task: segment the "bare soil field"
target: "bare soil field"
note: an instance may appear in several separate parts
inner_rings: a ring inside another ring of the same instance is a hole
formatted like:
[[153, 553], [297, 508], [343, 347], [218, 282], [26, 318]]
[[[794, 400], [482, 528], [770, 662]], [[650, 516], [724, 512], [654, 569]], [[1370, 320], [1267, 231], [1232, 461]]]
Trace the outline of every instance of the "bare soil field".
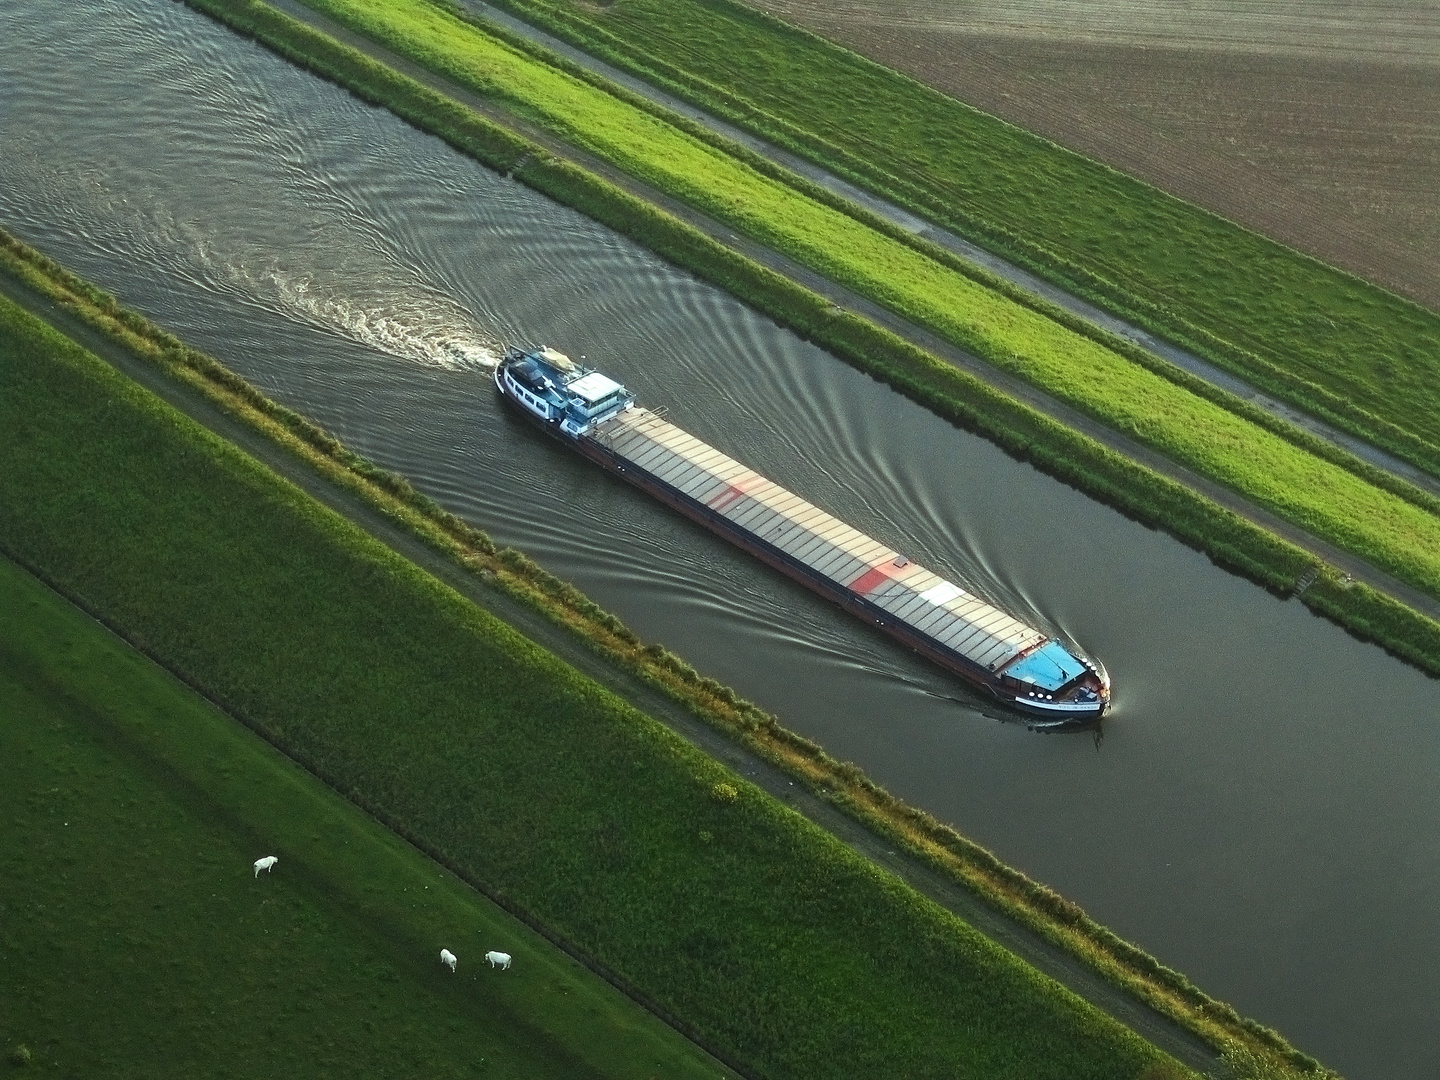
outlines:
[[949, 0], [758, 0], [755, 6], [900, 70], [959, 99], [1440, 310], [1440, 5], [1412, 2], [1342, 4], [1321, 0], [1276, 0], [1252, 3], [1200, 0], [1182, 6], [1143, 0], [1081, 5], [1063, 0], [980, 0], [962, 5]]

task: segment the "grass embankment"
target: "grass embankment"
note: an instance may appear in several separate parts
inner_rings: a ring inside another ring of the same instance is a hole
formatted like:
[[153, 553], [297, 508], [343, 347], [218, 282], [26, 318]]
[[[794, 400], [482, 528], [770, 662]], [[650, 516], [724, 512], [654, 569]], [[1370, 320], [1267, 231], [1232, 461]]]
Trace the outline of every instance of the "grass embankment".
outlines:
[[976, 110], [822, 39], [729, 0], [621, 0], [603, 5], [552, 0], [494, 0], [500, 6], [661, 87], [862, 185], [1235, 372], [1260, 387], [1440, 476], [1440, 315]]
[[907, 1075], [1134, 1078], [1167, 1058], [801, 818], [125, 379], [7, 301], [0, 308], [0, 506], [0, 544], [358, 803], [511, 907], [561, 936], [727, 1056], [766, 1076], [806, 1078]]
[[1065, 402], [1391, 573], [1440, 598], [1440, 500], [1397, 482], [1386, 491], [1351, 471], [1131, 360], [1101, 343], [977, 282], [851, 214], [817, 200], [626, 98], [559, 68], [438, 8], [428, 0], [306, 0], [311, 5], [418, 62], [507, 105], [621, 168], [974, 352]]
[[[608, 984], [367, 817], [6, 559], [0, 558], [0, 811], [8, 841], [0, 847], [0, 1054], [69, 1076], [144, 1077], [488, 1076], [556, 1080], [671, 1076], [713, 1080], [722, 1073], [713, 1061]], [[518, 957], [510, 972], [492, 972], [481, 958], [492, 947]], [[278, 854], [280, 865], [257, 879], [249, 864], [262, 854]], [[461, 957], [454, 976], [437, 962], [442, 945]]]
[[[552, 126], [665, 186], [688, 189], [705, 209], [843, 278], [848, 272], [867, 277], [872, 291], [925, 309], [922, 318], [959, 341], [1202, 473], [1215, 477], [1256, 502], [1412, 583], [1440, 596], [1440, 520], [1435, 499], [1397, 480], [1379, 488], [1360, 477], [1375, 470], [1322, 457], [1049, 319], [991, 291], [835, 209], [802, 196], [651, 114], [484, 34], [419, 0], [353, 6], [349, 0], [316, 0], [322, 6], [418, 59], [547, 120]], [[896, 344], [869, 323], [837, 314], [817, 297], [727, 253], [698, 233], [574, 168], [553, 161], [537, 150], [516, 160], [518, 178], [629, 233], [941, 411], [1014, 446], [1006, 416], [974, 419], [981, 411], [1016, 414], [1015, 405], [916, 349]], [[1057, 473], [1280, 589], [1304, 573], [1305, 556], [1283, 549], [1199, 499], [1176, 514], [1174, 486], [1143, 470], [1130, 469], [1117, 498], [1118, 484], [1088, 476], [1095, 454], [1061, 433], [1047, 433], [1033, 459], [1046, 465], [1073, 454], [1079, 467], [1060, 466]], [[400, 77], [324, 37], [250, 0], [191, 0], [366, 96], [384, 101]], [[397, 94], [405, 117], [424, 116], [424, 91], [412, 84]], [[1414, 640], [1389, 639], [1384, 642], [1409, 659], [1425, 651]], [[442, 133], [452, 129], [454, 104], [438, 98]], [[516, 139], [507, 135], [482, 160], [513, 152]], [[1366, 623], [1367, 631], [1400, 626], [1404, 618]]]
[[784, 729], [770, 716], [660, 648], [644, 645], [612, 616], [511, 549], [497, 552], [489, 539], [413, 491], [408, 484], [373, 468], [302, 418], [268, 400], [210, 358], [189, 348], [33, 251], [10, 240], [0, 246], [0, 259], [14, 272], [126, 348], [180, 378], [409, 529], [460, 564], [568, 628], [617, 665], [640, 676], [896, 844], [965, 886], [1228, 1054], [1283, 1062], [1287, 1075], [1314, 1075], [1320, 1068], [1270, 1030], [1238, 1016], [1234, 1010], [1087, 917], [1082, 910], [922, 812], [907, 806], [868, 780], [854, 765], [835, 761], [814, 744]]

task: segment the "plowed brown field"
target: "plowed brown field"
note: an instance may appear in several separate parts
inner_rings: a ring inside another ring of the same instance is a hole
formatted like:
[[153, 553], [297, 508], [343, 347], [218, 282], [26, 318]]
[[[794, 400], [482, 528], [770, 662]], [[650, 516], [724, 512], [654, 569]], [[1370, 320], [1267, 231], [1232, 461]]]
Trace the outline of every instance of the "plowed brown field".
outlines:
[[1336, 3], [1319, 0], [1193, 0], [1185, 5], [1134, 0], [1087, 4], [1050, 0], [757, 0], [756, 7], [808, 28], [973, 105], [1440, 310], [1440, 5], [1414, 2]]

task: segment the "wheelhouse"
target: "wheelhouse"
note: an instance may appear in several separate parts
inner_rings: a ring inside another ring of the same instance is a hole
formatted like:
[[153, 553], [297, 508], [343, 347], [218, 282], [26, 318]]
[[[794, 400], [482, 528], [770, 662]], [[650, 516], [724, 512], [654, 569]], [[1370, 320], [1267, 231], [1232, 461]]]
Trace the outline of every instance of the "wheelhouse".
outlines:
[[630, 406], [634, 398], [623, 385], [603, 374], [577, 365], [563, 354], [551, 349], [532, 351], [511, 350], [496, 372], [496, 384], [515, 402], [540, 419], [559, 426], [566, 434], [575, 437], [585, 434], [597, 423]]

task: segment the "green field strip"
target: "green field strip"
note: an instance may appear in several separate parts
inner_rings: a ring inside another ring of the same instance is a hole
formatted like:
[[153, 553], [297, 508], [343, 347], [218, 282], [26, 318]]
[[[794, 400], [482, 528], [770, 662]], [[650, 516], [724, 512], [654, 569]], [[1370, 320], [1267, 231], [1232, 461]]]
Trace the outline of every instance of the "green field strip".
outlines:
[[[388, 1076], [574, 1078], [718, 1077], [731, 1074], [591, 972], [440, 868], [7, 560], [0, 558], [0, 810], [8, 839], [0, 850], [1, 1051], [30, 1050], [35, 1063], [72, 1076]], [[510, 972], [492, 971], [481, 957], [492, 947], [516, 956]], [[262, 853], [280, 856], [279, 866], [256, 878], [250, 863]], [[437, 962], [442, 945], [461, 957], [454, 976]]]
[[995, 292], [828, 205], [817, 203], [664, 120], [464, 23], [423, 0], [310, 0], [311, 5], [416, 61], [504, 102], [623, 169], [947, 338], [1151, 448], [1229, 487], [1258, 505], [1440, 598], [1440, 518], [1423, 507], [1383, 489], [1106, 348], [1093, 340]]
[[[629, 672], [874, 832], [883, 841], [973, 892], [1000, 911], [1230, 1058], [1284, 1063], [1283, 1076], [1323, 1074], [1320, 1064], [1291, 1047], [1279, 1034], [1245, 1017], [1084, 914], [1082, 910], [924, 812], [900, 802], [850, 763], [841, 762], [661, 647], [645, 644], [612, 615], [511, 548], [498, 551], [491, 540], [417, 492], [404, 480], [377, 469], [300, 416], [268, 399], [213, 359], [189, 347], [98, 289], [0, 231], [0, 266], [133, 358], [161, 370], [306, 464], [310, 468], [468, 572], [566, 629], [620, 671]], [[998, 416], [1010, 426], [984, 428], [1005, 445], [1125, 504], [1153, 513], [1157, 505], [1169, 508], [1172, 531], [1178, 516], [1204, 511], [1191, 525], [1203, 531], [1216, 551], [1258, 573], [1279, 573], [1287, 584], [1310, 563], [1274, 540], [1245, 523], [1197, 503], [1192, 491], [1165, 483], [1119, 456], [1100, 452], [1086, 438], [998, 397], [991, 414], [966, 414], [958, 399], [938, 397], [923, 388], [916, 372], [956, 379], [953, 367], [923, 368], [926, 357], [858, 321], [850, 329], [869, 327], [866, 356], [887, 357], [895, 366], [885, 376], [948, 416], [994, 421]], [[1440, 671], [1440, 625], [1326, 569], [1304, 599], [1320, 597], [1338, 622], [1409, 653], [1414, 662]], [[837, 324], [827, 311], [815, 311], [822, 328]], [[988, 388], [978, 383], [966, 396], [983, 398]], [[1148, 495], [1145, 503], [1125, 503], [1141, 489]], [[855, 341], [839, 336], [835, 347], [851, 348]], [[792, 294], [794, 285], [776, 278]]]
[[623, 0], [600, 6], [554, 0], [496, 0], [498, 6], [641, 78], [972, 240], [1242, 376], [1255, 385], [1440, 476], [1440, 315], [956, 101], [923, 84], [731, 0]]
[[[428, 0], [433, 4], [526, 52], [661, 119], [812, 200], [836, 210], [998, 294], [1036, 312], [1214, 404], [1345, 470], [1430, 512], [1440, 514], [1440, 498], [1387, 469], [1370, 463], [1332, 440], [1316, 434], [1161, 357], [1154, 352], [967, 259], [945, 247], [789, 169], [701, 123], [641, 95], [503, 25], [476, 17], [456, 0]], [[1331, 412], [1348, 404], [1339, 399], [1312, 410], [1335, 427], [1356, 434], [1353, 425], [1333, 421]], [[1365, 422], [1405, 446], [1410, 436], [1372, 416]], [[591, 41], [596, 56], [609, 56], [613, 45], [608, 34], [600, 33]], [[671, 89], [668, 78], [651, 72], [644, 77], [662, 88]], [[548, 15], [533, 20], [547, 26]], [[733, 107], [737, 100], [727, 95], [724, 99]], [[1430, 451], [1422, 447], [1415, 451], [1423, 456]], [[625, 69], [639, 75], [632, 64]]]
[[771, 1076], [935, 1075], [1128, 1077], [1167, 1061], [1157, 1051], [766, 796], [138, 388], [8, 302], [0, 307], [0, 506], [0, 542], [363, 805], [594, 957], [722, 1048]]
[[971, 280], [1090, 339], [1191, 392], [1376, 485], [1433, 513], [1440, 513], [1440, 499], [1387, 469], [1357, 457], [1354, 453], [1184, 369], [1141, 346], [966, 259], [952, 251], [722, 135], [704, 124], [638, 94], [502, 25], [476, 17], [455, 0], [429, 0], [433, 4], [545, 62], [651, 114], [768, 177], [912, 249]]

